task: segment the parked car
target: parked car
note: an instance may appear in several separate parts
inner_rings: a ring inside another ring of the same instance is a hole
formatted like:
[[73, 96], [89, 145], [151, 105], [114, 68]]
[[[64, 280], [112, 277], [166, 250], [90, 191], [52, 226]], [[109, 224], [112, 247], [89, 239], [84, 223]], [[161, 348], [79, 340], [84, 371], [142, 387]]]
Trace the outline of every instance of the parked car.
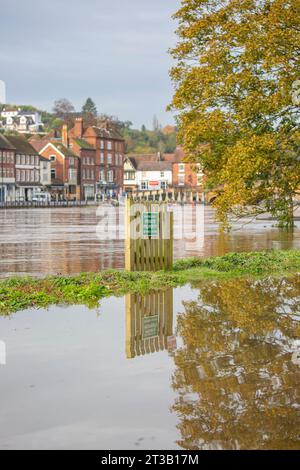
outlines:
[[32, 198], [32, 202], [44, 202], [46, 203], [51, 201], [51, 197], [49, 193], [36, 193]]

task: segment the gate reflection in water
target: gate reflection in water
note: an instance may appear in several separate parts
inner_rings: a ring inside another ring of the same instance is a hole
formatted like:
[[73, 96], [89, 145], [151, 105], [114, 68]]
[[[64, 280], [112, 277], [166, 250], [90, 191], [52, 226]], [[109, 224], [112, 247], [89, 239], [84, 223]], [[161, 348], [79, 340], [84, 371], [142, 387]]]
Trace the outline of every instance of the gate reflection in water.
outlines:
[[170, 288], [164, 291], [153, 292], [145, 295], [135, 294], [128, 294], [125, 299], [126, 311], [126, 355], [128, 359], [143, 355], [165, 350], [172, 350], [176, 349], [176, 339], [173, 335], [173, 289]]

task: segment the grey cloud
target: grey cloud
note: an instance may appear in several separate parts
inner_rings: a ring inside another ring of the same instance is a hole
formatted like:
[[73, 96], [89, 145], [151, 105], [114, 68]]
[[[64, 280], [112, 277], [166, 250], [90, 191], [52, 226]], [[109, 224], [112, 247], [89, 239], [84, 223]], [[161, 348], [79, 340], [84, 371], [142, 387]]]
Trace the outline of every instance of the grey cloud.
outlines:
[[119, 115], [123, 119], [129, 119], [139, 126], [143, 123], [151, 125], [153, 113], [157, 114], [163, 123], [171, 122], [172, 117], [166, 114], [165, 109], [172, 96], [172, 86], [168, 74], [172, 62], [166, 51], [174, 44], [176, 39], [174, 34], [175, 24], [171, 17], [180, 5], [179, 0], [63, 0], [42, 1], [38, 0], [0, 0], [0, 26], [1, 34], [0, 57], [0, 79], [6, 80], [8, 101], [30, 103], [50, 109], [54, 99], [67, 95], [79, 109], [86, 96], [92, 96], [99, 108], [106, 112]]

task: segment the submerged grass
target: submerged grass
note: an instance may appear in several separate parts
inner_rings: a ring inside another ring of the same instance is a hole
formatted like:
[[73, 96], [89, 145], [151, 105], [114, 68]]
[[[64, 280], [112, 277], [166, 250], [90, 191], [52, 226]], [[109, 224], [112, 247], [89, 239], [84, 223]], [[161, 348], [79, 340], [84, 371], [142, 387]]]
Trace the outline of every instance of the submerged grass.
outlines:
[[175, 263], [172, 271], [147, 272], [130, 272], [114, 270], [109, 270], [98, 273], [85, 273], [74, 276], [49, 276], [42, 279], [30, 277], [16, 277], [0, 281], [0, 315], [5, 315], [31, 307], [44, 308], [54, 304], [83, 304], [92, 308], [97, 306], [100, 299], [109, 296], [135, 292], [143, 293], [156, 289], [162, 289], [172, 286], [178, 286], [188, 283], [193, 283], [203, 279], [220, 279], [244, 276], [280, 275], [300, 271], [300, 250], [281, 251], [272, 251], [241, 253], [230, 253], [220, 257], [213, 257], [204, 259], [198, 258], [192, 258], [180, 260]]

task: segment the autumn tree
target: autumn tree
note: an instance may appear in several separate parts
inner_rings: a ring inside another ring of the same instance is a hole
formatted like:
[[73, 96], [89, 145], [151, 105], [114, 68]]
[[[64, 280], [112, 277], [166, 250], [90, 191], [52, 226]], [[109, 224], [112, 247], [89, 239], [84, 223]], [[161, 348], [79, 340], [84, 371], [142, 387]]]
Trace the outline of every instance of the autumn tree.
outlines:
[[176, 367], [172, 379], [172, 387], [177, 395], [172, 411], [177, 415], [179, 421], [177, 427], [181, 435], [177, 443], [182, 448], [191, 450], [224, 449], [295, 449], [299, 447], [298, 417], [295, 412], [299, 402], [299, 364], [293, 358], [295, 342], [300, 330], [297, 314], [300, 304], [299, 276], [274, 279], [252, 280], [244, 278], [217, 282], [201, 281], [198, 301], [183, 302], [185, 312], [180, 314], [177, 319], [177, 330], [181, 346], [172, 354]]
[[200, 162], [207, 177], [207, 187], [217, 189], [218, 193], [215, 203], [218, 218], [226, 226], [230, 217], [269, 212], [283, 225], [289, 227], [293, 226], [293, 201], [299, 192], [300, 185], [299, 126], [300, 112], [299, 101], [295, 85], [300, 76], [300, 0], [182, 0], [182, 6], [175, 16], [179, 24], [177, 31], [179, 42], [171, 52], [177, 63], [170, 72], [175, 86], [175, 94], [170, 108], [178, 112], [179, 136], [189, 161]]

